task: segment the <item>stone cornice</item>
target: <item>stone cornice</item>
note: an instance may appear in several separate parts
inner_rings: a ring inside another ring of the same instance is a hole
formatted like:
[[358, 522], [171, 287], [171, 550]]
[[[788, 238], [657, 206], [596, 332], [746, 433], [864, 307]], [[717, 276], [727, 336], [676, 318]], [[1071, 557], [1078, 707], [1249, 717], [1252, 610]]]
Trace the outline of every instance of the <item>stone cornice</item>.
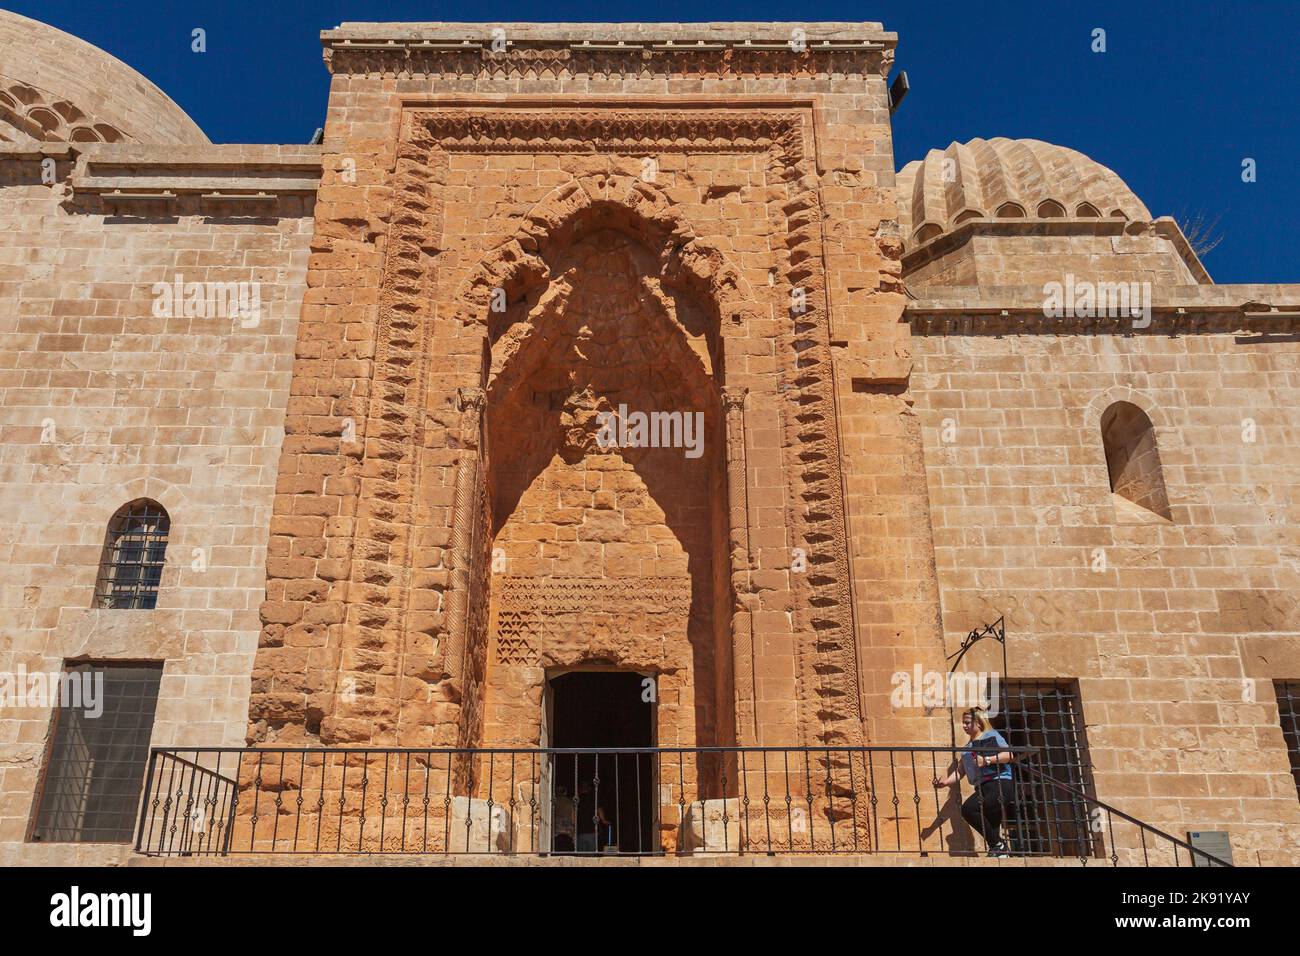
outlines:
[[1239, 331], [1261, 333], [1293, 332], [1300, 328], [1300, 285], [1200, 285], [1155, 287], [1152, 291], [1150, 326], [1135, 329], [1133, 319], [1127, 316], [1053, 317], [1044, 315], [1044, 291], [1036, 286], [994, 287], [931, 287], [910, 290], [915, 297], [905, 305], [904, 316], [916, 334], [1117, 334], [1172, 334]]
[[80, 152], [70, 181], [75, 196], [95, 194], [129, 200], [134, 193], [194, 195], [215, 200], [221, 198], [237, 202], [247, 198], [268, 198], [289, 194], [314, 195], [320, 182], [322, 148], [318, 146], [199, 146], [179, 155], [175, 147], [97, 146]]
[[[1300, 310], [1300, 284], [1220, 284], [1213, 285], [1159, 286], [1153, 289], [1153, 308], [1160, 310], [1238, 311], [1259, 312], [1274, 309], [1291, 312]], [[1041, 286], [1031, 285], [1002, 286], [929, 286], [908, 286], [913, 298], [905, 305], [909, 313], [940, 313], [958, 311], [973, 313], [997, 313], [1003, 311], [1042, 311], [1044, 291]], [[1079, 280], [1091, 278], [1080, 274]], [[1096, 281], [1109, 281], [1103, 276]]]
[[0, 146], [0, 161], [33, 160], [39, 160], [48, 157], [67, 158], [76, 156], [78, 151], [74, 144], [55, 142], [38, 142], [34, 141], [22, 143], [6, 143]]
[[490, 44], [494, 30], [503, 31], [508, 44], [518, 46], [556, 46], [579, 45], [624, 47], [630, 51], [637, 46], [684, 45], [721, 47], [787, 45], [796, 31], [802, 31], [809, 48], [826, 50], [870, 43], [890, 48], [897, 44], [897, 34], [887, 31], [877, 22], [755, 22], [685, 23], [530, 23], [453, 22], [387, 23], [347, 22], [320, 34], [324, 45], [351, 43], [453, 44], [472, 43]]
[[181, 150], [171, 145], [107, 144], [20, 144], [0, 150], [0, 163], [33, 164], [50, 158], [58, 162], [56, 177], [47, 183], [58, 190], [69, 211], [130, 216], [212, 215], [226, 217], [302, 216], [310, 213], [322, 174], [322, 147], [307, 145], [198, 145]]
[[897, 39], [877, 23], [566, 24], [470, 23], [384, 24], [347, 23], [321, 34], [325, 60], [331, 72], [418, 74], [524, 72], [610, 73], [630, 70], [672, 73], [701, 70], [719, 75], [786, 72], [888, 73]]
[[959, 248], [975, 236], [1057, 236], [1078, 235], [1115, 236], [1128, 235], [1138, 237], [1148, 233], [1171, 242], [1193, 277], [1200, 283], [1209, 284], [1213, 281], [1173, 218], [1161, 217], [1149, 223], [1109, 217], [1055, 218], [1036, 218], [975, 218], [966, 220], [922, 245], [907, 250], [902, 257], [902, 267], [905, 276], [927, 263], [940, 258]]

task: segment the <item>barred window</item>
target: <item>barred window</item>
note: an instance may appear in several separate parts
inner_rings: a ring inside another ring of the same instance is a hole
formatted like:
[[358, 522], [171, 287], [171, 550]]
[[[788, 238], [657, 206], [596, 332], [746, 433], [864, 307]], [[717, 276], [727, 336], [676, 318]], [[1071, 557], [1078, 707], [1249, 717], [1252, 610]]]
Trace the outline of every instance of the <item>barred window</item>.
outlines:
[[30, 837], [35, 842], [129, 842], [132, 837], [151, 737], [163, 665], [159, 663], [86, 662], [66, 665], [64, 684], [54, 710], [51, 740]]
[[95, 606], [101, 608], [124, 609], [152, 609], [156, 606], [164, 562], [170, 524], [169, 516], [163, 507], [152, 500], [140, 499], [126, 504], [115, 513], [109, 524], [96, 589]]
[[1274, 683], [1281, 725], [1291, 767], [1296, 783], [1298, 796], [1300, 793], [1300, 681], [1285, 681], [1279, 680]]
[[[1004, 680], [1000, 712], [992, 722], [1011, 746], [1037, 748], [1037, 753], [1028, 764], [1044, 775], [1092, 796], [1093, 787], [1077, 683], [1071, 680]], [[1089, 808], [1085, 800], [1050, 784], [1025, 769], [1016, 770], [1015, 803], [1006, 828], [1014, 853], [1063, 857], [1095, 855]]]

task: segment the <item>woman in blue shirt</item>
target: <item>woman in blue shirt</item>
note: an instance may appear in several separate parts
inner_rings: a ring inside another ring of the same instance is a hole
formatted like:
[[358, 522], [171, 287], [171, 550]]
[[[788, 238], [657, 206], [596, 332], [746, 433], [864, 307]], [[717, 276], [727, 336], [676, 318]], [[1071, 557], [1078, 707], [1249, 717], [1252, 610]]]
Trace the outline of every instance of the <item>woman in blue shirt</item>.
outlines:
[[960, 755], [960, 766], [943, 778], [936, 777], [933, 782], [936, 787], [955, 786], [963, 771], [975, 792], [962, 803], [961, 814], [969, 825], [982, 834], [991, 856], [1008, 857], [1007, 847], [1000, 835], [1000, 828], [1006, 811], [1014, 797], [1011, 764], [1013, 757], [1004, 738], [992, 728], [987, 713], [979, 708], [972, 708], [962, 713], [962, 726], [971, 743]]

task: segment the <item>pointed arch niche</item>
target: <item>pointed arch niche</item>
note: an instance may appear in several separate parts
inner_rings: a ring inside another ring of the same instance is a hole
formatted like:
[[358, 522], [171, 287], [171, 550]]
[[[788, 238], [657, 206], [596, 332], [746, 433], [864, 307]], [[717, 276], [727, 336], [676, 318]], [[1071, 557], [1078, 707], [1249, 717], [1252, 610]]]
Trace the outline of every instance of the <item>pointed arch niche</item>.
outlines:
[[[484, 384], [477, 418], [482, 532], [465, 550], [490, 567], [469, 576], [481, 582], [482, 633], [454, 638], [448, 654], [461, 656], [465, 707], [462, 740], [485, 746], [535, 746], [543, 741], [543, 693], [548, 676], [567, 669], [606, 668], [639, 672], [654, 683], [655, 742], [658, 746], [724, 746], [736, 743], [736, 670], [746, 668], [748, 613], [736, 597], [749, 570], [743, 390], [726, 386], [727, 340], [745, 340], [750, 317], [737, 276], [715, 250], [691, 238], [654, 193], [634, 181], [606, 181], [597, 189], [575, 187], [528, 255], [500, 254], [469, 279], [464, 297], [485, 320]], [[474, 580], [458, 591], [474, 596]], [[638, 414], [649, 428], [638, 437]]]

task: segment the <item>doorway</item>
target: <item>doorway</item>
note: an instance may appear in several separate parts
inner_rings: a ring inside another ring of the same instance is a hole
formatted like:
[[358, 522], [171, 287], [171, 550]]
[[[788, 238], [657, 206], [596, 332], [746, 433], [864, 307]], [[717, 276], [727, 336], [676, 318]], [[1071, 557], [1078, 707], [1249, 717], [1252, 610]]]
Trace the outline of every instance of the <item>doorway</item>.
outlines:
[[551, 828], [553, 852], [648, 854], [660, 852], [656, 832], [658, 762], [655, 754], [616, 751], [654, 746], [655, 706], [654, 678], [627, 671], [575, 671], [551, 678], [547, 684], [548, 748], [598, 748], [606, 753], [559, 753], [550, 761]]

